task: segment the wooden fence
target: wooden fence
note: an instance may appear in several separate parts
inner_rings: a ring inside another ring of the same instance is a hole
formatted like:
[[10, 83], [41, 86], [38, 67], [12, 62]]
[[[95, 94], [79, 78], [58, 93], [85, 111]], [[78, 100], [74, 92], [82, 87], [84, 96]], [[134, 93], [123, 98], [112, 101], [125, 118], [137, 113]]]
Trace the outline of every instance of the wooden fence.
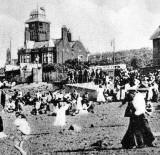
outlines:
[[43, 82], [49, 82], [50, 83], [55, 82], [59, 82], [66, 79], [67, 77], [67, 73], [63, 72], [62, 73], [60, 72], [55, 72], [52, 71], [48, 72], [43, 72], [42, 74], [42, 78]]

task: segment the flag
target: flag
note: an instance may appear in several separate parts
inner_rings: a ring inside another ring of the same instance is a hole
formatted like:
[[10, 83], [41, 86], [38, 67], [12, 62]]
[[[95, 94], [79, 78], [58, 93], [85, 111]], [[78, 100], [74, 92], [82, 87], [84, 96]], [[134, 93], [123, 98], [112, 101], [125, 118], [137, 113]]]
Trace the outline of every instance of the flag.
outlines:
[[45, 11], [45, 8], [44, 7], [40, 7], [41, 10], [44, 11]]

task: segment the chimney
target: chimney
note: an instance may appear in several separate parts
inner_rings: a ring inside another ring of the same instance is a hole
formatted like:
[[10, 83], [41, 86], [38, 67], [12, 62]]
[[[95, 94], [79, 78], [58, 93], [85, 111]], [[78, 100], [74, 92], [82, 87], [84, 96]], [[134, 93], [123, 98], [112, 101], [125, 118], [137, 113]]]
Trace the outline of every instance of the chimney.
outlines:
[[65, 25], [63, 26], [61, 32], [62, 30], [62, 40], [68, 39], [67, 38], [67, 31], [68, 31], [66, 26]]
[[71, 42], [72, 40], [72, 36], [70, 30], [68, 30], [67, 35], [68, 41]]
[[29, 28], [27, 27], [25, 27], [25, 31], [24, 34], [25, 32], [24, 37], [25, 37], [24, 40], [24, 46], [26, 47], [27, 40], [28, 42], [30, 39], [30, 35]]

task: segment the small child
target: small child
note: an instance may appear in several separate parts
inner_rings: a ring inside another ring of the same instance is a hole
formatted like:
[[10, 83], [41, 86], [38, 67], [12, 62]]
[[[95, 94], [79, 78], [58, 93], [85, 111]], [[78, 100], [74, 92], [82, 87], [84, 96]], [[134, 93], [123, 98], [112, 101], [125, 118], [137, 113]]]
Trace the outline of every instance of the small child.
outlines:
[[29, 124], [25, 116], [25, 115], [22, 114], [18, 112], [16, 112], [16, 121], [15, 119], [14, 124], [16, 127], [20, 137], [19, 137], [18, 141], [16, 141], [15, 147], [24, 155], [26, 155], [26, 153], [23, 149], [23, 144], [26, 139], [27, 141], [27, 139], [31, 132], [31, 129]]
[[105, 103], [106, 99], [105, 101], [104, 93], [104, 89], [101, 84], [100, 86], [99, 84], [99, 88], [97, 90], [97, 101], [99, 104], [104, 103]]

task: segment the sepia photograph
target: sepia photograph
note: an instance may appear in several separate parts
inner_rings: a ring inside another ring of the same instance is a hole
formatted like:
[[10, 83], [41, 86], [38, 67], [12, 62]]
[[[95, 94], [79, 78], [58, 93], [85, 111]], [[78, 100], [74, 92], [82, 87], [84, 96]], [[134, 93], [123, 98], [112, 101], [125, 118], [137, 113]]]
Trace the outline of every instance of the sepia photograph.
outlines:
[[160, 35], [160, 0], [0, 0], [0, 146], [0, 155], [160, 155]]

